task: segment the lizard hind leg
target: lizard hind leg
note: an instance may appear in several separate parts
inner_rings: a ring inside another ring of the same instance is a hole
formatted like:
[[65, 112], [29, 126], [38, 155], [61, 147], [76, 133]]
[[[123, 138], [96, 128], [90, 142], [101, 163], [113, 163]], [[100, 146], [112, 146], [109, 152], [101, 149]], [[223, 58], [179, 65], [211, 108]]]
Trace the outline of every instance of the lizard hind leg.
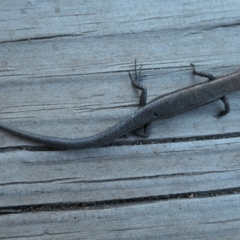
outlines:
[[[135, 74], [134, 79], [132, 76], [130, 72], [129, 73], [130, 78], [132, 83], [132, 86], [142, 91], [141, 92], [141, 93], [139, 101], [139, 106], [145, 106], [147, 101], [147, 88], [140, 83], [141, 80], [142, 82], [142, 77], [141, 73], [142, 67], [141, 65], [139, 69], [137, 72], [136, 60], [135, 58], [135, 66], [134, 70]], [[133, 134], [140, 137], [145, 138], [146, 138], [150, 135], [151, 129], [151, 123], [147, 123], [149, 124], [145, 124], [144, 126], [133, 131]]]
[[132, 76], [130, 72], [129, 73], [130, 78], [132, 83], [132, 86], [142, 91], [141, 92], [141, 93], [139, 101], [139, 106], [144, 106], [146, 105], [147, 97], [147, 88], [140, 83], [141, 80], [142, 82], [141, 67], [140, 67], [139, 71], [137, 71], [136, 62], [136, 58], [135, 60], [135, 67], [134, 72], [135, 70], [135, 74], [134, 79]]
[[151, 123], [147, 123], [149, 124], [145, 124], [144, 126], [133, 131], [133, 134], [139, 137], [144, 138], [148, 138], [150, 136], [151, 132]]
[[[225, 109], [214, 116], [217, 118], [219, 118], [229, 113], [230, 111], [230, 107], [229, 102], [226, 96], [224, 96], [219, 99], [224, 103], [224, 107]], [[193, 70], [193, 74], [203, 77], [205, 77], [209, 79], [209, 81], [213, 81], [217, 78], [215, 77], [211, 74], [203, 72], [198, 71], [195, 69], [195, 65], [193, 64], [189, 64], [192, 66]]]

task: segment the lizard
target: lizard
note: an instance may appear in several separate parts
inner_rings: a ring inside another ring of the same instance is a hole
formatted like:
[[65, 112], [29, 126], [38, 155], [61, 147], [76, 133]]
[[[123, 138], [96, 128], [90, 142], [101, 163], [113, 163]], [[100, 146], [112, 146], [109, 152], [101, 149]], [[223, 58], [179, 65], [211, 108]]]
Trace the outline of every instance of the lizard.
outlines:
[[[171, 117], [212, 102], [219, 99], [224, 103], [224, 110], [217, 114], [216, 117], [219, 118], [229, 113], [230, 109], [229, 103], [226, 95], [238, 90], [240, 90], [240, 70], [234, 73], [222, 77], [216, 78], [211, 74], [199, 71], [196, 70], [194, 64], [191, 64], [194, 74], [199, 76], [208, 78], [209, 81], [201, 83], [165, 94], [158, 97], [147, 103], [147, 89], [141, 83], [142, 80], [141, 67], [137, 71], [137, 65], [135, 60], [134, 78], [130, 72], [129, 73], [133, 88], [134, 87], [141, 90], [141, 94], [139, 104], [142, 107], [132, 113], [123, 120], [104, 131], [92, 136], [81, 138], [72, 139], [66, 138], [61, 138], [36, 134], [20, 130], [4, 124], [0, 123], [0, 129], [22, 138], [56, 149], [82, 149], [103, 146], [111, 143], [118, 138], [132, 132], [141, 137], [148, 137], [150, 134], [150, 123], [158, 119], [163, 119]], [[138, 130], [144, 126], [144, 133]]]

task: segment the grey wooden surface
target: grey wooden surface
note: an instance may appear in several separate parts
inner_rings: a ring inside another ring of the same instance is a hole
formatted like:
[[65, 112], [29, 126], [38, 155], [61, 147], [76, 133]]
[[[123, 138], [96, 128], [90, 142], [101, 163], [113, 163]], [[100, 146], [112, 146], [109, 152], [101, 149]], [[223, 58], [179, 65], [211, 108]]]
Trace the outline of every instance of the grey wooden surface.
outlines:
[[153, 202], [134, 204], [115, 205], [115, 207], [109, 206], [101, 208], [88, 208], [78, 211], [67, 211], [31, 213], [16, 214], [14, 217], [2, 216], [0, 230], [2, 239], [16, 239], [24, 236], [24, 239], [102, 239], [239, 239], [239, 195], [233, 195], [231, 196], [186, 200], [178, 199], [167, 201]]
[[[191, 62], [199, 69], [218, 75], [228, 74], [240, 68], [239, 32], [240, 14], [238, 1], [109, 1], [0, 1], [0, 122], [29, 131], [46, 135], [74, 138], [88, 136], [104, 130], [119, 121], [138, 108], [139, 92], [131, 87], [128, 72], [132, 70], [135, 57], [143, 68], [144, 84], [148, 89], [148, 101], [160, 95], [207, 80], [192, 75]], [[240, 231], [239, 211], [240, 141], [240, 104], [240, 92], [228, 96], [232, 112], [220, 120], [214, 117], [224, 106], [218, 101], [172, 118], [155, 122], [149, 139], [143, 140], [132, 136], [117, 141], [124, 145], [73, 151], [47, 151], [39, 145], [0, 131], [0, 238], [49, 239], [196, 239], [236, 239]], [[69, 204], [79, 207], [65, 207], [63, 212], [58, 209]], [[221, 198], [211, 193], [223, 191]], [[200, 199], [200, 193], [206, 194]]]

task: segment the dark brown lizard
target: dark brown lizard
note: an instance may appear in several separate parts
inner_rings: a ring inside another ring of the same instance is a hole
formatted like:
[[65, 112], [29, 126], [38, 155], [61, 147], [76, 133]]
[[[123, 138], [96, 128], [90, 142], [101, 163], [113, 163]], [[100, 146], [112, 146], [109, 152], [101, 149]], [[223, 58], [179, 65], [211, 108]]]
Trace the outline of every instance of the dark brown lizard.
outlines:
[[[124, 120], [98, 134], [89, 137], [73, 139], [61, 138], [40, 135], [23, 131], [1, 124], [0, 123], [0, 128], [17, 136], [57, 149], [80, 149], [89, 148], [106, 145], [112, 142], [116, 139], [132, 131], [134, 131], [138, 136], [147, 137], [149, 134], [149, 124], [154, 120], [168, 118], [194, 108], [198, 107], [221, 98], [225, 106], [225, 110], [221, 112], [217, 115], [218, 118], [228, 113], [230, 109], [226, 95], [240, 89], [240, 71], [216, 79], [213, 75], [197, 71], [192, 63], [193, 73], [194, 74], [208, 78], [210, 81], [202, 83], [175, 91], [158, 97], [147, 104], [146, 105], [147, 92], [146, 88], [139, 82], [142, 80], [141, 69], [137, 72], [136, 67], [136, 60], [135, 63], [135, 76], [133, 79], [130, 73], [129, 74], [133, 86], [141, 90], [140, 105], [143, 107], [132, 113]], [[146, 132], [142, 134], [138, 129], [145, 126]]]

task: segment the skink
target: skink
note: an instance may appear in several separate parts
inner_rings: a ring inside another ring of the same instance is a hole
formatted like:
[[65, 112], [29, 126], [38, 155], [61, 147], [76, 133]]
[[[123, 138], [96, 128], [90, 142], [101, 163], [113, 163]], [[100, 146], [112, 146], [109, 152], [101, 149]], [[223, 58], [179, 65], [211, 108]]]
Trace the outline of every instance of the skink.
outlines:
[[[216, 79], [213, 75], [206, 73], [197, 71], [192, 63], [193, 73], [194, 74], [205, 77], [209, 79], [209, 81], [178, 90], [158, 97], [147, 104], [146, 101], [147, 89], [139, 82], [142, 80], [141, 69], [137, 72], [136, 65], [136, 59], [135, 62], [135, 75], [134, 77], [129, 73], [133, 86], [141, 90], [142, 92], [140, 99], [141, 108], [131, 114], [124, 120], [98, 134], [89, 137], [72, 139], [46, 136], [31, 133], [13, 128], [4, 124], [0, 124], [0, 129], [4, 130], [19, 137], [26, 139], [57, 149], [81, 149], [102, 146], [111, 143], [116, 139], [132, 131], [133, 131], [138, 135], [145, 137], [149, 135], [148, 127], [151, 122], [160, 119], [165, 119], [184, 112], [201, 106], [221, 98], [225, 106], [225, 110], [219, 113], [216, 117], [220, 117], [228, 113], [230, 109], [226, 95], [231, 93], [240, 89], [240, 71]], [[147, 130], [144, 134], [137, 130], [144, 126], [145, 126]]]

